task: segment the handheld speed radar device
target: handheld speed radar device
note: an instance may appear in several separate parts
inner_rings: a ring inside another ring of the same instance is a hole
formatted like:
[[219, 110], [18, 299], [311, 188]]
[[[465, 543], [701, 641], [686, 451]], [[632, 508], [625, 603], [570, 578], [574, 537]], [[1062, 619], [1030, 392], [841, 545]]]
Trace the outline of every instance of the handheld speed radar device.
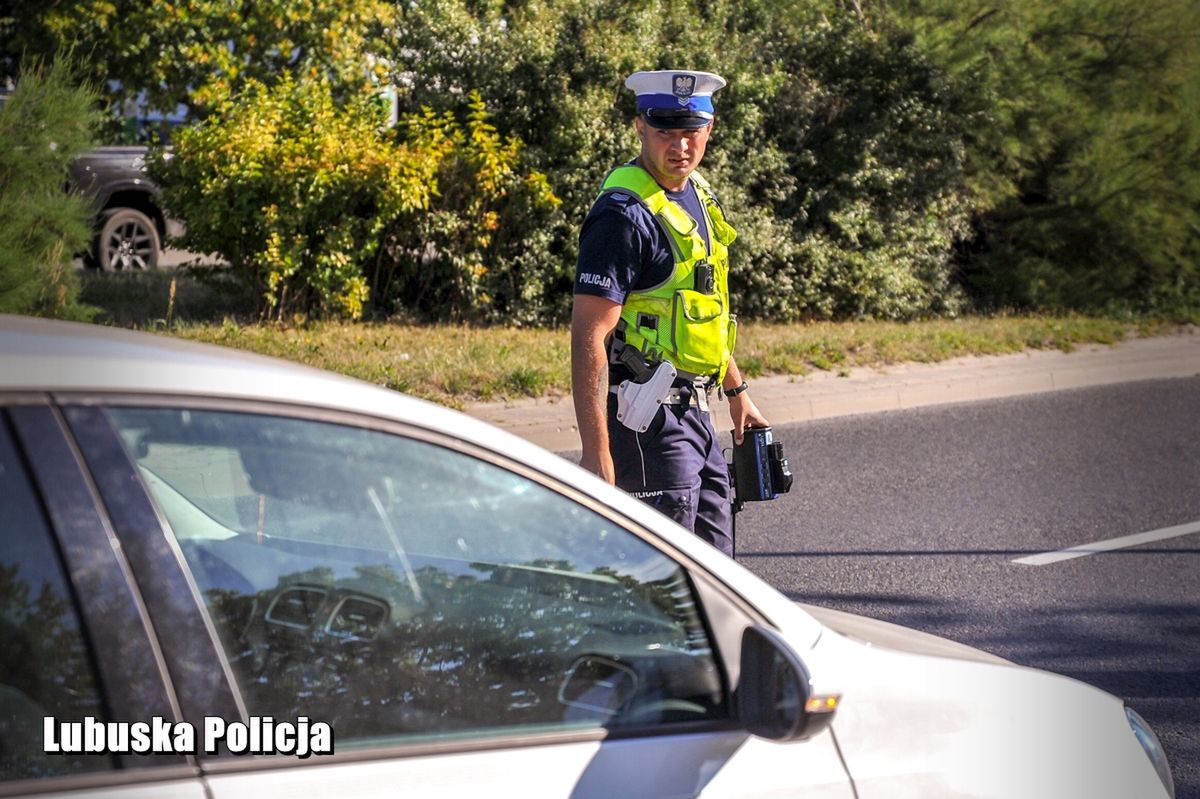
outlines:
[[739, 512], [745, 502], [772, 500], [789, 491], [792, 485], [793, 477], [781, 442], [774, 441], [771, 427], [745, 429], [742, 444], [733, 446], [734, 510]]

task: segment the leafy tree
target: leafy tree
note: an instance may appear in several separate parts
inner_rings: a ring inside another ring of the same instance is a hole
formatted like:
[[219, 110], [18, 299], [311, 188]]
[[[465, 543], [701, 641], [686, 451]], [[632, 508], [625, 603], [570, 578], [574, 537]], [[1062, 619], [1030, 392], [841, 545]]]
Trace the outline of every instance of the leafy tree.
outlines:
[[719, 113], [704, 171], [717, 187], [741, 234], [734, 253], [732, 280], [742, 314], [786, 319], [840, 315], [910, 316], [954, 309], [959, 301], [949, 278], [951, 246], [966, 222], [960, 137], [968, 121], [952, 116], [953, 93], [906, 37], [876, 36], [852, 14], [812, 2], [625, 3], [620, 0], [480, 4], [457, 0], [433, 0], [404, 7], [390, 53], [406, 107], [456, 108], [470, 88], [477, 88], [495, 114], [499, 131], [524, 141], [530, 165], [548, 175], [563, 207], [546, 228], [524, 231], [543, 261], [558, 264], [546, 320], [566, 318], [578, 227], [607, 170], [637, 154], [630, 126], [635, 104], [622, 82], [632, 71], [681, 65], [720, 72], [731, 81], [718, 100]]
[[[185, 103], [202, 123], [191, 148], [196, 174], [180, 160], [163, 177], [212, 182], [169, 190], [227, 243], [256, 277], [277, 312], [288, 304], [356, 315], [367, 299], [387, 312], [528, 323], [566, 320], [578, 227], [608, 169], [634, 156], [633, 97], [621, 84], [631, 71], [684, 65], [729, 77], [705, 167], [740, 233], [731, 279], [742, 314], [777, 319], [871, 316], [897, 318], [958, 312], [966, 296], [982, 307], [1174, 310], [1200, 305], [1200, 0], [1090, 0], [986, 2], [982, 0], [645, 0], [525, 0], [509, 3], [461, 0], [229, 3], [225, 0], [138, 4], [123, 0], [47, 0], [31, 11], [0, 0], [0, 70], [16, 70], [22, 59], [72, 43], [94, 80], [119, 79], [115, 99], [144, 98], [159, 110]], [[392, 173], [345, 160], [353, 150], [370, 165], [391, 147], [404, 147], [401, 173], [425, 181], [421, 200], [405, 210], [374, 188], [357, 195], [348, 187]], [[395, 134], [382, 135], [363, 93], [385, 78], [397, 87], [404, 120]], [[244, 221], [272, 206], [281, 217], [232, 231], [217, 217], [215, 189], [251, 192]], [[349, 176], [328, 181], [334, 192], [299, 195], [289, 179], [316, 181], [333, 162]], [[290, 117], [360, 139], [332, 160], [317, 155], [338, 149]], [[241, 156], [201, 153], [199, 143], [227, 145]], [[269, 229], [283, 238], [257, 245], [246, 236]], [[277, 164], [269, 181], [246, 164]], [[217, 126], [246, 121], [247, 131], [218, 133]]]
[[78, 302], [79, 284], [72, 262], [75, 253], [85, 250], [92, 231], [92, 210], [82, 197], [67, 190], [69, 159], [90, 146], [98, 117], [93, 108], [95, 94], [77, 85], [67, 62], [60, 59], [47, 64], [30, 63], [18, 77], [15, 90], [0, 109], [0, 218], [5, 222], [0, 228], [0, 311], [70, 318], [86, 318], [91, 310]]
[[100, 702], [80, 628], [60, 574], [37, 582], [35, 576], [17, 560], [0, 560], [0, 632], [6, 645], [0, 652], [0, 672], [6, 677], [0, 688], [0, 704], [4, 709], [0, 729], [5, 745], [0, 751], [0, 772], [6, 780], [43, 778], [111, 767], [107, 756], [80, 754], [47, 754], [40, 744], [44, 717], [52, 716], [61, 721], [75, 721], [100, 714]]
[[915, 35], [920, 46], [946, 69], [974, 87], [958, 108], [985, 112], [988, 123], [974, 128], [966, 140], [971, 186], [979, 200], [973, 233], [961, 251], [965, 283], [982, 304], [993, 306], [1171, 311], [1200, 304], [1200, 269], [1194, 256], [1200, 241], [1200, 6], [1195, 0], [1153, 0], [1135, 5], [1114, 0], [1071, 0], [1053, 5], [1027, 0], [1002, 4], [914, 0], [886, 4], [885, 10]]
[[635, 6], [612, 1], [597, 3], [579, 0], [556, 3], [542, 0], [506, 7], [453, 0], [435, 0], [403, 6], [387, 55], [394, 67], [402, 108], [414, 113], [424, 108], [461, 115], [471, 91], [476, 89], [490, 110], [499, 133], [523, 142], [525, 163], [546, 175], [561, 205], [534, 218], [509, 217], [497, 234], [521, 247], [488, 265], [494, 275], [515, 275], [535, 267], [541, 277], [541, 304], [534, 313], [508, 317], [520, 322], [565, 320], [569, 312], [578, 225], [608, 169], [631, 156], [632, 138], [628, 120], [613, 107], [625, 75], [637, 68], [635, 32], [646, 31], [648, 43], [662, 13], [672, 13], [657, 1]]
[[[959, 99], [957, 84], [946, 82], [907, 38], [880, 34], [865, 27], [856, 13], [845, 13], [790, 27], [789, 32], [754, 45], [755, 72], [775, 74], [777, 88], [764, 100], [759, 135], [778, 153], [777, 164], [759, 174], [751, 194], [769, 198], [766, 208], [788, 224], [797, 251], [774, 272], [773, 282], [794, 288], [794, 297], [767, 294], [772, 317], [818, 316], [899, 318], [956, 311], [961, 301], [950, 280], [949, 255], [966, 222], [970, 204], [964, 188], [962, 137], [971, 120], [952, 113]], [[751, 162], [755, 157], [754, 132], [740, 157]]]
[[0, 78], [19, 69], [23, 58], [47, 56], [68, 47], [94, 85], [108, 86], [116, 105], [142, 97], [150, 108], [170, 112], [181, 104], [200, 112], [252, 81], [268, 85], [283, 76], [321, 78], [339, 86], [360, 84], [367, 78], [365, 56], [372, 51], [373, 38], [387, 26], [394, 7], [384, 0], [340, 0], [334, 4], [317, 0], [261, 0], [231, 3], [227, 0], [174, 0], [148, 3], [131, 0], [42, 0], [34, 9], [22, 0], [0, 0]]

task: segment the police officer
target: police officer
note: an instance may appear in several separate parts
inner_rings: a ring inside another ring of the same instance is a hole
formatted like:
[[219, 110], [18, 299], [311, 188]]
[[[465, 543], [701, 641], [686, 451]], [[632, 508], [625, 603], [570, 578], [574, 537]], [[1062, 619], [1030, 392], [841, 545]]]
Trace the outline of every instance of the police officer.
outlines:
[[[728, 400], [735, 438], [740, 444], [743, 429], [769, 425], [751, 399], [732, 355], [736, 327], [728, 297], [728, 246], [736, 236], [708, 183], [695, 171], [703, 157], [713, 124], [712, 94], [726, 85], [722, 77], [706, 72], [667, 70], [635, 73], [625, 83], [638, 96], [635, 129], [640, 142], [640, 155], [609, 173], [581, 229], [572, 321], [572, 375], [575, 409], [583, 447], [582, 466], [660, 510], [727, 554], [733, 554], [730, 476], [711, 417], [714, 389], [718, 386]], [[659, 385], [659, 369], [676, 372], [647, 428], [627, 427], [618, 417], [629, 418], [630, 386]]]

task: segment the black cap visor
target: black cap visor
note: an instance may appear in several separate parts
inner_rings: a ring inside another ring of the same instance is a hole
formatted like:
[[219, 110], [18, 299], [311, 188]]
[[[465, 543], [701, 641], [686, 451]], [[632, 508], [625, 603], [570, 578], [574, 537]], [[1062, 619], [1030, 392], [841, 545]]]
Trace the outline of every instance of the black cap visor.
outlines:
[[713, 120], [713, 115], [703, 111], [687, 109], [646, 109], [641, 112], [642, 117], [649, 126], [659, 129], [696, 129], [704, 127]]

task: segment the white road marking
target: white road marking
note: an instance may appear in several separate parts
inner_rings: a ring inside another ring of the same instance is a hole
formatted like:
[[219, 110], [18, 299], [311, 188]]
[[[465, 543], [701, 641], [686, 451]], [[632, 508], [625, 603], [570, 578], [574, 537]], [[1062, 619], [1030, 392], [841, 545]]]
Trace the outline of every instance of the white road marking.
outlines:
[[1186, 524], [1087, 544], [1057, 551], [1024, 557], [1013, 561], [1018, 564], [1039, 566], [1110, 551], [1192, 534], [1200, 532], [1200, 522]]

